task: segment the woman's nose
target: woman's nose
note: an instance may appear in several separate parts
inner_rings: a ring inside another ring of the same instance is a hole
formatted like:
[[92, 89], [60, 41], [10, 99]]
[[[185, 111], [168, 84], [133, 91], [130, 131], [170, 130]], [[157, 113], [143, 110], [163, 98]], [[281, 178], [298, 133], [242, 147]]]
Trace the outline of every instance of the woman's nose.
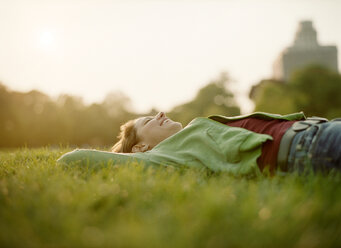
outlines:
[[156, 115], [156, 119], [159, 119], [164, 117], [165, 115], [165, 113], [164, 112], [160, 112]]

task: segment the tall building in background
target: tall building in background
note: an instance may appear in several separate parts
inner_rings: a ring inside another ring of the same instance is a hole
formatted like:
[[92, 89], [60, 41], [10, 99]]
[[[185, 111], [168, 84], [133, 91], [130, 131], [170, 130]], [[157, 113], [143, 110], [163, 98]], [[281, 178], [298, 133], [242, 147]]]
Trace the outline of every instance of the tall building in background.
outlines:
[[319, 64], [335, 71], [338, 71], [337, 48], [336, 46], [322, 46], [318, 44], [317, 37], [317, 33], [313, 25], [312, 21], [303, 21], [299, 23], [299, 26], [295, 36], [294, 44], [284, 50], [274, 64], [273, 73], [274, 78], [278, 80], [282, 80], [287, 81], [295, 70], [303, 67], [310, 64]]

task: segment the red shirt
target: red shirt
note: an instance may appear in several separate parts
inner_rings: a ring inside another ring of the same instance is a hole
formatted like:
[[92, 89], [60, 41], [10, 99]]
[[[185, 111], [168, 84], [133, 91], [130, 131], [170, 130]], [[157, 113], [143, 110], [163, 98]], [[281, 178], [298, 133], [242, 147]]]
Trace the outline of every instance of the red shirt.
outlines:
[[269, 166], [270, 172], [274, 172], [277, 162], [277, 156], [281, 139], [284, 134], [288, 128], [292, 126], [295, 121], [279, 120], [264, 120], [250, 117], [252, 118], [247, 118], [226, 123], [226, 125], [236, 127], [241, 127], [257, 133], [266, 134], [273, 136], [273, 140], [268, 140], [264, 143], [263, 143], [261, 156], [257, 159], [258, 166], [262, 172], [265, 167]]

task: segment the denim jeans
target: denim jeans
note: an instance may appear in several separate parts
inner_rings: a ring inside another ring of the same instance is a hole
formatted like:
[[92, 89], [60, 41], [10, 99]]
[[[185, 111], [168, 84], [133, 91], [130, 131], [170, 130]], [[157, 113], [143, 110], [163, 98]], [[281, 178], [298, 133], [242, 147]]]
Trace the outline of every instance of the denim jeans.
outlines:
[[310, 127], [303, 131], [298, 132], [293, 139], [288, 158], [288, 167], [289, 171], [296, 171], [301, 172], [313, 170], [315, 172], [327, 172], [334, 170], [341, 172], [341, 121], [332, 121], [311, 125]]

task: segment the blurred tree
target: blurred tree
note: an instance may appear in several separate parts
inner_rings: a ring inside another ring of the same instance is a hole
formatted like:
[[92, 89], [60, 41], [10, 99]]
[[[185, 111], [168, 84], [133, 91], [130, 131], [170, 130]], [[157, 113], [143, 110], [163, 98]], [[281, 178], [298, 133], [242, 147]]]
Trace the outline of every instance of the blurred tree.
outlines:
[[270, 112], [271, 113], [286, 114], [290, 113], [295, 112], [295, 108], [293, 100], [291, 94], [289, 85], [277, 80], [263, 80], [255, 86], [253, 86], [250, 92], [249, 97], [255, 102], [255, 107], [254, 111]]
[[217, 80], [214, 80], [204, 87], [199, 90], [199, 91], [193, 100], [187, 103], [177, 106], [170, 111], [169, 116], [175, 120], [180, 121], [184, 125], [188, 124], [194, 118], [202, 116], [206, 117], [207, 116], [216, 114], [229, 115], [231, 116], [240, 114], [240, 109], [235, 101], [233, 93], [229, 89], [230, 79], [227, 73], [222, 73]]
[[301, 109], [309, 116], [315, 115], [316, 116], [323, 116], [327, 118], [341, 117], [341, 75], [335, 72], [320, 66], [312, 65], [302, 70], [298, 70], [290, 79], [290, 86], [292, 90], [294, 103], [297, 109]]
[[103, 105], [110, 117], [117, 117], [123, 113], [127, 113], [131, 111], [132, 107], [131, 106], [131, 102], [130, 98], [123, 93], [119, 91], [115, 91], [117, 92], [110, 92], [105, 98], [103, 102]]
[[250, 98], [255, 102], [255, 111], [262, 111], [283, 114], [302, 111], [308, 116], [322, 116], [331, 119], [341, 116], [341, 75], [318, 65], [311, 65], [303, 69], [297, 71], [293, 74], [288, 83], [272, 80], [264, 80], [252, 88], [250, 92]]

